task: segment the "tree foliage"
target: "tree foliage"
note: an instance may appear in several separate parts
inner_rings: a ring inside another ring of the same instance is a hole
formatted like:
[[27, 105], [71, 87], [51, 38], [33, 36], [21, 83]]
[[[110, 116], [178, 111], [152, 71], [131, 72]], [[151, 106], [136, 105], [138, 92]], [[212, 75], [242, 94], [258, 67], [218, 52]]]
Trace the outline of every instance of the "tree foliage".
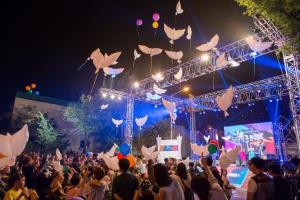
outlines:
[[252, 16], [256, 15], [261, 16], [270, 20], [274, 23], [277, 27], [289, 40], [289, 44], [287, 48], [290, 50], [300, 50], [299, 43], [300, 45], [300, 0], [235, 0], [239, 5], [246, 8], [245, 14]]

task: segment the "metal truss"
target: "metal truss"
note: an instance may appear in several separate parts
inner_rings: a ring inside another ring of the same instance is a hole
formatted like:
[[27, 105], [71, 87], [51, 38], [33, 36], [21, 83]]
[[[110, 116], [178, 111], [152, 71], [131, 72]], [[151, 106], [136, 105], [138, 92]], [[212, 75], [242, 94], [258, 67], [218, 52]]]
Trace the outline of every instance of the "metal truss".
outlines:
[[126, 120], [125, 137], [126, 142], [130, 144], [132, 143], [133, 130], [133, 126], [134, 120], [133, 122], [134, 116], [133, 117], [134, 113], [134, 99], [132, 98], [128, 98], [127, 101], [127, 105]]
[[[264, 100], [272, 98], [279, 98], [288, 95], [288, 91], [284, 84], [286, 79], [284, 75], [274, 77], [270, 78], [234, 87], [234, 95], [232, 104], [239, 104], [250, 103], [255, 101]], [[196, 108], [204, 109], [207, 108], [216, 108], [218, 107], [215, 100], [217, 96], [221, 96], [226, 90], [218, 91], [206, 94], [201, 95], [193, 98], [193, 101]]]
[[[196, 119], [195, 114], [197, 114], [193, 111], [191, 111], [190, 114], [190, 123], [189, 128], [190, 128], [189, 132], [190, 136], [189, 134], [190, 139], [190, 143], [194, 143], [192, 144], [196, 143]], [[194, 154], [192, 150], [191, 151], [191, 155], [190, 155], [192, 159], [194, 159], [193, 155], [194, 157]]]
[[[159, 83], [160, 88], [166, 88], [197, 77], [214, 72], [215, 71], [229, 68], [232, 66], [228, 65], [220, 68], [215, 67], [217, 56], [215, 52], [210, 52], [209, 55], [210, 59], [207, 61], [202, 61], [200, 57], [196, 58], [184, 63], [171, 68], [160, 73], [164, 75], [164, 80]], [[245, 38], [241, 40], [237, 41], [218, 49], [219, 53], [225, 53], [229, 56], [234, 60], [240, 63], [254, 58], [254, 56], [256, 57], [270, 53], [276, 50], [274, 48], [270, 48], [260, 53], [254, 53], [250, 48]], [[151, 76], [144, 79], [139, 82], [140, 86], [135, 92], [135, 94], [140, 96], [145, 94], [153, 90], [153, 85], [155, 82]], [[181, 80], [177, 80], [173, 77], [178, 71], [181, 67], [183, 71], [183, 76]]]

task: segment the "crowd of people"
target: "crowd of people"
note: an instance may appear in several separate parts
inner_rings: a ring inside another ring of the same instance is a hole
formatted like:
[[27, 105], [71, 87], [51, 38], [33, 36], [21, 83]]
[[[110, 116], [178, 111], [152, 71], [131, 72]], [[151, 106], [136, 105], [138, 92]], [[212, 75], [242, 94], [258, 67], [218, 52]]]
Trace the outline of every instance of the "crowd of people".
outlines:
[[[43, 155], [35, 153], [21, 155], [14, 166], [1, 169], [0, 184], [0, 199], [9, 200], [23, 200], [28, 199], [33, 200], [37, 199], [48, 200], [100, 200], [104, 199], [129, 200], [229, 200], [235, 187], [228, 182], [226, 169], [219, 170], [214, 164], [211, 157], [205, 158], [203, 157], [197, 162], [184, 163], [173, 158], [165, 159], [165, 163], [157, 163], [152, 160], [145, 161], [141, 158], [137, 158], [135, 166], [130, 168], [130, 162], [126, 159], [119, 159], [119, 171], [113, 171], [107, 168], [104, 161], [95, 154], [89, 157], [84, 154], [72, 153], [64, 154], [61, 160], [57, 160], [56, 156], [51, 154]], [[276, 161], [268, 162], [260, 158], [255, 157], [249, 161], [248, 166], [253, 175], [248, 181], [247, 196], [247, 200], [295, 200], [299, 199], [300, 173], [300, 163], [297, 158], [282, 165]]]

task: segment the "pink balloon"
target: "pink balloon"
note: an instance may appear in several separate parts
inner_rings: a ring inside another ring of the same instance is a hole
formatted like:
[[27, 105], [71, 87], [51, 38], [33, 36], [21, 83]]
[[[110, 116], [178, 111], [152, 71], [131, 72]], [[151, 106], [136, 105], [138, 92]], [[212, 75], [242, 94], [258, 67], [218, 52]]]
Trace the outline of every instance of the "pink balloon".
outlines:
[[160, 18], [160, 17], [159, 13], [154, 13], [152, 17], [154, 21], [158, 21]]
[[136, 25], [139, 26], [141, 26], [143, 23], [142, 19], [137, 19], [136, 21]]

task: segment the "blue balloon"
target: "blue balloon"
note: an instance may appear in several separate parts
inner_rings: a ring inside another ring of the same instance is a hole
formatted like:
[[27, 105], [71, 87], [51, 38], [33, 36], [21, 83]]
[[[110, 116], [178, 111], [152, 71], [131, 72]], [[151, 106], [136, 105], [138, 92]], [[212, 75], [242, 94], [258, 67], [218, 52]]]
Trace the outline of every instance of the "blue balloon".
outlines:
[[93, 153], [91, 152], [87, 152], [86, 155], [87, 158], [91, 158], [93, 155]]
[[35, 95], [39, 95], [39, 91], [35, 91], [34, 93]]
[[121, 153], [123, 154], [121, 155], [128, 156], [126, 155], [130, 154], [131, 151], [130, 146], [129, 144], [125, 143], [123, 143], [119, 148]]

